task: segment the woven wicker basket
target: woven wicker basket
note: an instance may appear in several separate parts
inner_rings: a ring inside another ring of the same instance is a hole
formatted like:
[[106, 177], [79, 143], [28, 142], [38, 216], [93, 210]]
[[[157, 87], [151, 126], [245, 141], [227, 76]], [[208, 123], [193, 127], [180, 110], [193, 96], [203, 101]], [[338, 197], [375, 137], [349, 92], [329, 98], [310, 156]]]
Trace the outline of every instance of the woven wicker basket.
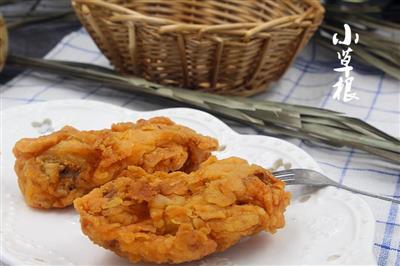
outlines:
[[7, 56], [8, 50], [8, 37], [7, 30], [5, 22], [1, 13], [0, 14], [0, 72], [1, 72], [5, 64]]
[[294, 57], [305, 45], [322, 21], [324, 11], [319, 0], [285, 0], [279, 1], [265, 0], [98, 0], [73, 0], [73, 6], [78, 16], [99, 47], [119, 72], [126, 74], [133, 74], [158, 83], [224, 94], [248, 96], [264, 90], [269, 82], [280, 78], [291, 63]]

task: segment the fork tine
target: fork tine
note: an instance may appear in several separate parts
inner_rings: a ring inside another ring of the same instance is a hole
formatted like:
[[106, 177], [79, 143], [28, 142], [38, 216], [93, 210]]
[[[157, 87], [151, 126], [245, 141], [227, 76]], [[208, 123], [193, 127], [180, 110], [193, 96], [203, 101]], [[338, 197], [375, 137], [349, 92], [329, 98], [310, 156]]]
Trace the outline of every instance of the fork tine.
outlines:
[[288, 169], [289, 170], [274, 171], [273, 174], [276, 175], [292, 175], [294, 174], [292, 170]]
[[280, 180], [284, 182], [285, 182], [286, 185], [298, 185], [301, 183], [297, 183], [296, 180], [292, 179], [288, 180]]
[[295, 178], [289, 177], [282, 177], [284, 178], [280, 177], [277, 177], [278, 179], [285, 182], [294, 181], [295, 181]]
[[288, 185], [290, 181], [293, 184], [292, 182], [295, 181], [295, 176], [293, 172], [294, 171], [288, 170], [281, 170], [283, 171], [279, 171], [273, 172], [273, 175], [280, 180], [285, 182]]
[[287, 170], [282, 170], [284, 171], [279, 171], [273, 172], [273, 174], [276, 178], [281, 179], [281, 178], [290, 177], [294, 176], [294, 175], [293, 171]]

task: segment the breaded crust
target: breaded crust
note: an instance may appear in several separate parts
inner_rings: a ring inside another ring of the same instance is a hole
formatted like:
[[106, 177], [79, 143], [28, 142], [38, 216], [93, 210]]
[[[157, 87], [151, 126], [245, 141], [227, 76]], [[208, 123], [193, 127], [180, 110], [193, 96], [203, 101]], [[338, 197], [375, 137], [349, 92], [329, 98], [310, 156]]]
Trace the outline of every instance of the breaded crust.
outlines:
[[18, 176], [19, 187], [28, 205], [37, 208], [61, 208], [71, 205], [74, 199], [87, 193], [92, 189], [116, 178], [127, 166], [138, 166], [150, 173], [157, 171], [169, 172], [178, 170], [189, 172], [197, 168], [200, 163], [207, 159], [218, 146], [218, 142], [211, 137], [203, 136], [188, 128], [177, 124], [164, 117], [159, 117], [147, 120], [140, 120], [136, 123], [122, 123], [113, 125], [111, 129], [92, 131], [80, 131], [71, 127], [66, 127], [49, 135], [36, 138], [22, 139], [16, 143], [13, 151], [16, 158], [15, 171]]
[[138, 167], [130, 167], [118, 178], [92, 191], [88, 194], [74, 201], [74, 205], [80, 216], [82, 230], [93, 242], [122, 256], [133, 262], [143, 261], [159, 263], [180, 263], [199, 259], [210, 254], [223, 251], [236, 243], [243, 237], [253, 235], [263, 230], [272, 233], [284, 226], [284, 211], [290, 200], [290, 194], [284, 190], [285, 184], [274, 177], [271, 173], [259, 166], [249, 164], [244, 160], [235, 157], [219, 161], [212, 157], [191, 174], [180, 172], [169, 173], [156, 172], [150, 175]]

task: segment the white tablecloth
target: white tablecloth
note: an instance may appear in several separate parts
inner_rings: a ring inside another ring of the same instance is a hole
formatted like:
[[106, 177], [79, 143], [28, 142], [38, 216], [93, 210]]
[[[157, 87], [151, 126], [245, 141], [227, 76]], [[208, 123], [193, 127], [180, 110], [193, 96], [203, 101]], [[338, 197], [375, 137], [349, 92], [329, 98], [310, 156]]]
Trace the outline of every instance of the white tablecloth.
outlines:
[[[396, 137], [400, 137], [400, 83], [384, 74], [353, 62], [354, 70], [352, 74], [354, 78], [353, 89], [361, 99], [345, 103], [331, 99], [334, 91], [332, 86], [338, 79], [338, 74], [332, 70], [340, 64], [332, 54], [328, 58], [324, 52], [312, 42], [307, 48], [297, 59], [293, 65], [279, 82], [272, 85], [270, 89], [256, 98], [307, 105], [332, 109], [360, 118], [388, 133]], [[102, 101], [138, 110], [150, 110], [168, 107], [161, 100], [151, 100], [130, 94], [115, 91], [98, 84], [87, 84], [49, 75], [27, 71], [1, 87], [1, 110], [20, 105], [44, 101], [64, 99], [88, 99]], [[316, 159], [325, 172], [332, 178], [351, 186], [381, 194], [400, 197], [400, 174], [399, 167], [381, 161], [377, 158], [356, 150], [346, 148], [340, 149], [323, 146], [311, 145], [295, 139], [288, 140], [300, 146]], [[400, 218], [398, 205], [364, 197], [372, 209], [376, 219], [376, 229], [374, 249], [379, 265], [400, 265]], [[108, 65], [107, 60], [102, 55], [84, 30], [80, 30], [67, 36], [48, 54], [47, 58], [88, 62], [103, 65]], [[246, 128], [235, 127], [238, 131], [247, 132]]]

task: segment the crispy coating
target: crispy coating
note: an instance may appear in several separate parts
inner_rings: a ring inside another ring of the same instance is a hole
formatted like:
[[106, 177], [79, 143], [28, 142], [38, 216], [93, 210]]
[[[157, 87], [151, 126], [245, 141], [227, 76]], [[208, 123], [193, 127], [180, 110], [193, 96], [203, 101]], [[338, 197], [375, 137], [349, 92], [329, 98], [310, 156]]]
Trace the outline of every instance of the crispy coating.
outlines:
[[290, 194], [284, 190], [284, 183], [272, 176], [270, 172], [257, 165], [250, 165], [244, 160], [235, 157], [218, 161], [212, 156], [196, 171], [189, 174], [181, 172], [148, 174], [138, 167], [130, 167], [118, 178], [74, 201], [74, 205], [80, 216], [82, 230], [93, 242], [122, 256], [133, 262], [143, 261], [159, 263], [180, 263], [199, 259], [212, 253], [223, 251], [236, 243], [243, 237], [253, 235], [263, 230], [272, 233], [284, 226], [284, 211], [290, 200]]
[[80, 131], [68, 126], [52, 134], [36, 138], [25, 138], [17, 142], [13, 150], [16, 157], [15, 170], [18, 176], [19, 187], [28, 205], [38, 208], [61, 208], [71, 205], [74, 199], [87, 193], [92, 189], [114, 179], [128, 166], [138, 166], [150, 173], [157, 171], [169, 172], [178, 170], [183, 171], [191, 171], [197, 168], [199, 164], [208, 158], [211, 152], [217, 148], [218, 144], [215, 139], [200, 135], [188, 128], [174, 123], [167, 118], [158, 117], [147, 120], [140, 120], [136, 123], [126, 123], [114, 124], [111, 129], [95, 131]]

